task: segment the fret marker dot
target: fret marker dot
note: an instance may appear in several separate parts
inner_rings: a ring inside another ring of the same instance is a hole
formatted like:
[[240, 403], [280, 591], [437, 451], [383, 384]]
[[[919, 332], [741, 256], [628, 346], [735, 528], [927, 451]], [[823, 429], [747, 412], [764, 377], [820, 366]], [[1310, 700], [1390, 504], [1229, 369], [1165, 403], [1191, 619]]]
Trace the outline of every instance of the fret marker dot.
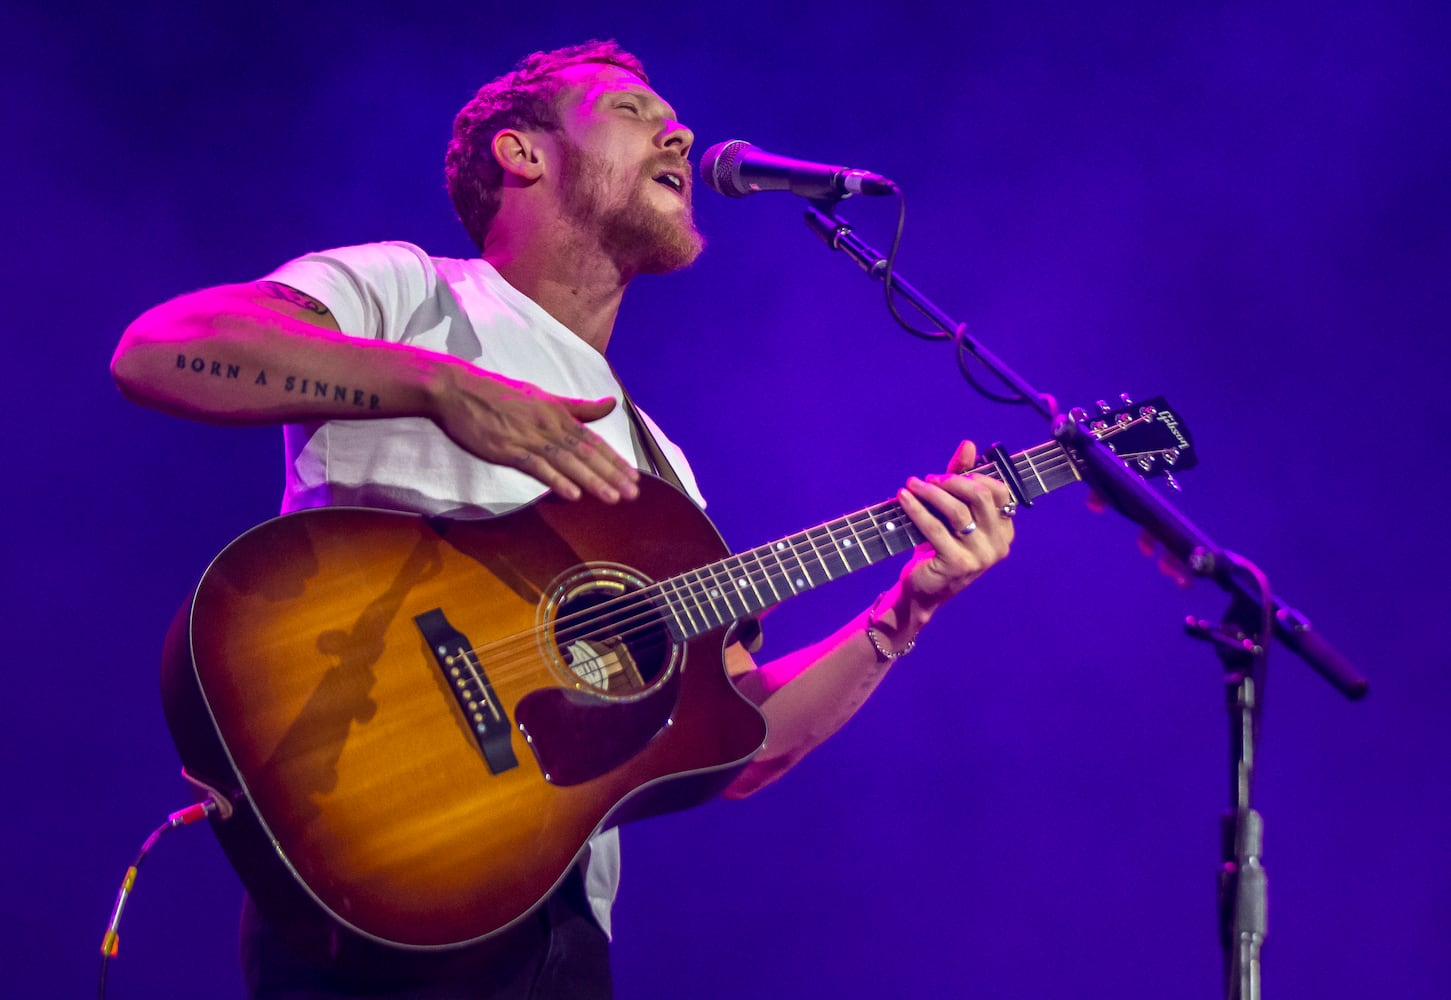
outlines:
[[797, 578], [795, 581], [796, 586], [800, 587], [805, 585], [805, 581], [801, 578]]
[[738, 589], [744, 590], [749, 584], [748, 580], [742, 579], [737, 581], [737, 585]]
[[886, 526], [886, 530], [890, 532], [895, 530], [896, 526], [894, 522], [887, 522]]
[[844, 548], [850, 548], [853, 546], [853, 542], [851, 539], [847, 539], [842, 542]]
[[719, 596], [719, 589], [712, 589], [710, 592], [710, 596], [713, 598]]
[[783, 542], [778, 542], [776, 545], [777, 552], [783, 550], [786, 548], [786, 544]]

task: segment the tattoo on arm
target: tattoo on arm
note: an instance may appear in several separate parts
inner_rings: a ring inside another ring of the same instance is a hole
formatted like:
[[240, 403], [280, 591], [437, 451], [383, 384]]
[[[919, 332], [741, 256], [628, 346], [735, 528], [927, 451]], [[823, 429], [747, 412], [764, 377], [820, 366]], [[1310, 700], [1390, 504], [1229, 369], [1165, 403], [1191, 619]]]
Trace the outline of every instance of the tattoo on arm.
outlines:
[[266, 369], [259, 368], [254, 375], [240, 364], [225, 360], [178, 353], [176, 357], [175, 370], [229, 381], [249, 378], [254, 386], [276, 388], [286, 393], [336, 404], [346, 404], [356, 409], [375, 411], [381, 409], [381, 400], [378, 394], [332, 381], [275, 370], [270, 380]]
[[279, 282], [263, 280], [255, 283], [257, 288], [267, 296], [286, 301], [305, 309], [317, 315], [328, 315], [329, 311], [326, 306], [317, 300]]

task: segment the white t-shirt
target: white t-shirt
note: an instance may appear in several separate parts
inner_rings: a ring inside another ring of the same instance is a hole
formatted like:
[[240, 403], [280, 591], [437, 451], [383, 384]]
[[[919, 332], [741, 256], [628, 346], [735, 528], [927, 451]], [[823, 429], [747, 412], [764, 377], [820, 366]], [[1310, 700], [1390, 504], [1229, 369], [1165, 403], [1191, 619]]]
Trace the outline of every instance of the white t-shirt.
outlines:
[[[605, 358], [506, 281], [484, 260], [434, 259], [412, 243], [392, 242], [336, 249], [307, 255], [287, 264], [268, 276], [326, 304], [344, 334], [407, 344], [453, 355], [484, 369], [537, 385], [557, 395], [581, 398], [621, 397], [620, 389]], [[544, 492], [542, 484], [518, 470], [481, 461], [459, 448], [426, 417], [386, 420], [333, 420], [286, 427], [288, 465], [283, 511], [326, 505], [353, 504], [438, 514], [500, 513], [533, 500]], [[588, 426], [620, 454], [631, 458], [637, 454], [623, 405]], [[684, 454], [642, 413], [688, 492], [704, 506]], [[328, 373], [268, 373], [273, 378], [315, 379]], [[328, 391], [366, 391], [367, 387], [330, 386]]]
[[[411, 243], [389, 242], [316, 252], [290, 262], [266, 277], [319, 300], [330, 310], [344, 335], [402, 343], [453, 355], [480, 368], [534, 384], [553, 394], [580, 398], [621, 397], [621, 391], [605, 358], [510, 284], [486, 261], [433, 258]], [[541, 483], [514, 469], [485, 462], [464, 451], [427, 418], [316, 421], [285, 427], [287, 474], [283, 512], [328, 505], [358, 505], [438, 514], [476, 515], [501, 513], [533, 500], [546, 491]], [[594, 916], [607, 934], [619, 879], [619, 830], [612, 829], [591, 839], [583, 864], [586, 890]], [[619, 453], [641, 464], [624, 406], [588, 426]], [[705, 506], [684, 454], [642, 413], [686, 489], [699, 505]], [[271, 379], [293, 377], [294, 391], [328, 373], [270, 372]], [[329, 386], [324, 392], [365, 393], [367, 386]]]

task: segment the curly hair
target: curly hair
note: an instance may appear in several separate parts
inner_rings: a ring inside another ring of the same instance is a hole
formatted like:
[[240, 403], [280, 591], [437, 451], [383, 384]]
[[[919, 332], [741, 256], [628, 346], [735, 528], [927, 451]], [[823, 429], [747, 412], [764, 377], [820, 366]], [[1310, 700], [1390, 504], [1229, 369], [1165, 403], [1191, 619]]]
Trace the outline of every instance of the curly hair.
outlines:
[[450, 199], [469, 236], [482, 252], [486, 235], [498, 211], [504, 173], [490, 149], [495, 135], [504, 128], [559, 130], [561, 125], [556, 102], [564, 84], [556, 72], [574, 64], [597, 63], [615, 65], [632, 73], [648, 84], [648, 79], [638, 58], [622, 49], [615, 40], [591, 40], [580, 44], [525, 56], [514, 70], [484, 85], [457, 115], [445, 158], [445, 180]]

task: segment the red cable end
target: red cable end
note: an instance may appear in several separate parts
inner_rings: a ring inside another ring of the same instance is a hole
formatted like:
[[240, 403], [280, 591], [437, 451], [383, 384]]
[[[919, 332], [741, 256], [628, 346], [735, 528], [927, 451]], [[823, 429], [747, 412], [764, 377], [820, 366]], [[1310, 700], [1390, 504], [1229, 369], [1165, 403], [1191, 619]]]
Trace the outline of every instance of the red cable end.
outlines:
[[212, 803], [209, 799], [172, 813], [168, 818], [168, 822], [173, 828], [188, 825], [206, 817], [212, 808]]

